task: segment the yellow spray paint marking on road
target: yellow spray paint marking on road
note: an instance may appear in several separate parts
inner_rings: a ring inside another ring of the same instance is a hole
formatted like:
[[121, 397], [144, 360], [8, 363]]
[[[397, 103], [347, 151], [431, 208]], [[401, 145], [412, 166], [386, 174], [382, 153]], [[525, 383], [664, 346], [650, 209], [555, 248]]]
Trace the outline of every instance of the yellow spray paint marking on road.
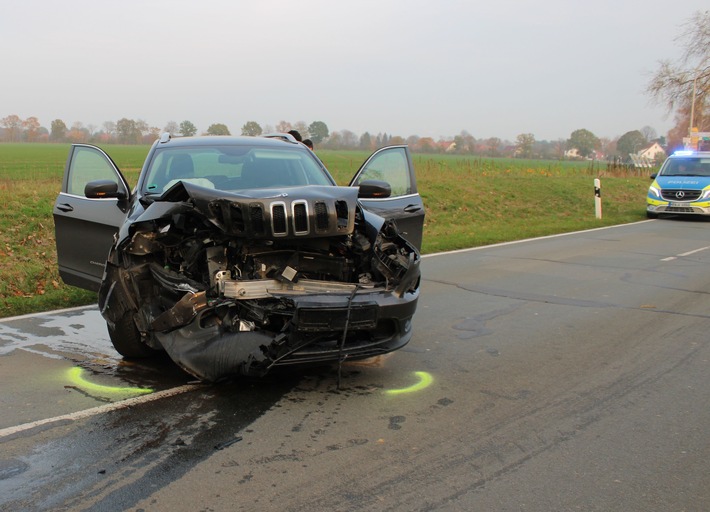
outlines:
[[420, 371], [415, 372], [415, 374], [419, 379], [419, 381], [413, 385], [405, 388], [386, 390], [385, 393], [392, 395], [397, 395], [401, 394], [410, 393], [422, 390], [426, 388], [433, 383], [433, 379], [432, 375], [426, 372]]
[[68, 370], [67, 375], [70, 381], [77, 387], [85, 391], [103, 394], [117, 394], [121, 395], [134, 394], [143, 394], [152, 393], [154, 390], [150, 388], [123, 387], [99, 385], [99, 384], [92, 383], [83, 378], [82, 374], [83, 370], [79, 367], [74, 367]]

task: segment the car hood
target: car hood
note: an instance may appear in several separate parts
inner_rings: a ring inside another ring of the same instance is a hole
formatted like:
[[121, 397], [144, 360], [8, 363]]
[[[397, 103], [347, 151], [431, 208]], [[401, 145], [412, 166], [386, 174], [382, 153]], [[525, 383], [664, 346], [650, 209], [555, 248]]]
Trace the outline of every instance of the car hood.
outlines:
[[315, 185], [274, 189], [253, 189], [235, 192], [212, 189], [182, 181], [177, 183], [160, 196], [152, 200], [139, 215], [121, 229], [119, 241], [132, 235], [131, 225], [169, 218], [181, 213], [189, 213], [200, 216], [226, 234], [254, 239], [315, 238], [351, 234], [354, 230], [356, 208], [358, 204], [358, 187], [324, 186]]

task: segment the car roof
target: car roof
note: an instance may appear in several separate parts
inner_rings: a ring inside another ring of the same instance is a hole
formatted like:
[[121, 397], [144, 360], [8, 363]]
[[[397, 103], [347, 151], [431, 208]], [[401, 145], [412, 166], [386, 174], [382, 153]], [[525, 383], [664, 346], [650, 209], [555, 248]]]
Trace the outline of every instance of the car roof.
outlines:
[[308, 148], [297, 142], [293, 142], [279, 138], [270, 137], [248, 136], [206, 136], [184, 137], [170, 137], [163, 135], [157, 144], [157, 148], [176, 147], [186, 147], [226, 145], [231, 146], [256, 146], [268, 148], [291, 147]]

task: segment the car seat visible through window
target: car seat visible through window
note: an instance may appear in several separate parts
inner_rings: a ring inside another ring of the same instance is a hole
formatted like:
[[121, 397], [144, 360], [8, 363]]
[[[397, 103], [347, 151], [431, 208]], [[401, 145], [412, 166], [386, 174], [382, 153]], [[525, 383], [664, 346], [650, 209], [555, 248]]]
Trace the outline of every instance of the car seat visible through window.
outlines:
[[171, 159], [169, 168], [167, 174], [168, 181], [173, 180], [194, 178], [194, 165], [191, 156], [187, 154], [177, 154]]

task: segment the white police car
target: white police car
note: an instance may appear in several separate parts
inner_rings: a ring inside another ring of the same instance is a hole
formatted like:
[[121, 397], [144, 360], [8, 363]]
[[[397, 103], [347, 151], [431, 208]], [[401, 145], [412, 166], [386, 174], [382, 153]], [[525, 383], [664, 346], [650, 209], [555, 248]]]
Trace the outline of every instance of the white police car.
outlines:
[[710, 215], [710, 152], [682, 151], [677, 151], [668, 157], [657, 174], [650, 175], [653, 182], [649, 189], [647, 197], [647, 217], [656, 218], [661, 214], [679, 214]]

